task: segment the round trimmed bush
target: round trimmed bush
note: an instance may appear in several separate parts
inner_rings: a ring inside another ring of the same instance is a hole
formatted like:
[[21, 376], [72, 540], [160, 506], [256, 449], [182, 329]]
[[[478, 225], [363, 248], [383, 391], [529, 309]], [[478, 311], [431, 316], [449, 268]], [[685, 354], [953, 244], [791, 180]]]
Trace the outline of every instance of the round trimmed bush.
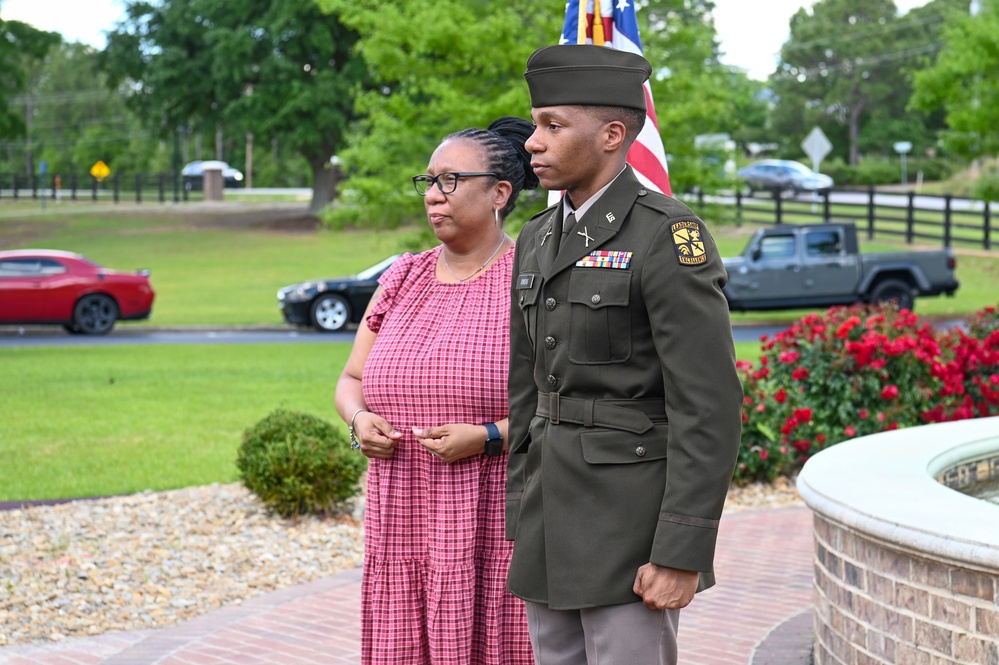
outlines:
[[336, 512], [358, 492], [358, 481], [366, 466], [366, 458], [351, 449], [347, 437], [327, 421], [306, 413], [277, 410], [244, 432], [237, 460], [241, 480], [270, 510], [284, 517], [306, 514], [327, 514]]

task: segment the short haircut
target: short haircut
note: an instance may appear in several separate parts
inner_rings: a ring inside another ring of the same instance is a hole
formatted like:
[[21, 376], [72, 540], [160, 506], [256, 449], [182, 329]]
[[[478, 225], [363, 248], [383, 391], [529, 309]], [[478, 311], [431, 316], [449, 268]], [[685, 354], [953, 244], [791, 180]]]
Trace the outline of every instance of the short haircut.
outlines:
[[607, 106], [587, 106], [605, 123], [615, 121], [619, 121], [623, 123], [626, 129], [626, 140], [629, 146], [635, 141], [644, 126], [646, 119], [646, 112], [641, 109], [627, 107]]

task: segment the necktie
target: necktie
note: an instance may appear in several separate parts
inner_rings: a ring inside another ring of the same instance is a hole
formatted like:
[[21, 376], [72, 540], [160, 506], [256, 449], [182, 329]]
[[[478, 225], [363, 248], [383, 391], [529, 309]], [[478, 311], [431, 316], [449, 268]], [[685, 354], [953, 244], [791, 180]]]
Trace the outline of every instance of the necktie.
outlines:
[[560, 241], [560, 247], [564, 244], [570, 233], [576, 223], [575, 213], [570, 213], [564, 220], [562, 233]]

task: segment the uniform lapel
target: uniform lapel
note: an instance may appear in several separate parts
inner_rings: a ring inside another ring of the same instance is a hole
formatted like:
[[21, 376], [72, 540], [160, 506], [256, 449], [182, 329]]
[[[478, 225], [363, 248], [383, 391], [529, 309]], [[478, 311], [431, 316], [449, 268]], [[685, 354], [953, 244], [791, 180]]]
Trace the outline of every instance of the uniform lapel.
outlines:
[[541, 223], [535, 235], [537, 258], [541, 272], [547, 276], [555, 260], [558, 250], [561, 235], [562, 205], [561, 200], [558, 205], [554, 206]]
[[550, 270], [542, 269], [549, 277], [573, 265], [580, 259], [598, 248], [616, 235], [624, 223], [629, 212], [643, 186], [634, 175], [629, 165], [625, 170], [584, 215], [576, 224], [562, 248], [555, 257]]

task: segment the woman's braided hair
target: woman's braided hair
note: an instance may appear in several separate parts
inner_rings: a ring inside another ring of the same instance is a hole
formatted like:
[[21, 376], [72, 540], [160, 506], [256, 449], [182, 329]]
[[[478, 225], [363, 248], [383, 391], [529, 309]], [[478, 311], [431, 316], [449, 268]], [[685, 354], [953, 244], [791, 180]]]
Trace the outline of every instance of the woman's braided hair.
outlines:
[[539, 181], [530, 165], [530, 155], [524, 145], [533, 132], [533, 124], [521, 118], [506, 116], [493, 121], [487, 130], [474, 128], [462, 130], [448, 136], [445, 140], [458, 139], [469, 139], [481, 146], [486, 156], [487, 170], [501, 174], [501, 180], [510, 182], [513, 188], [507, 204], [500, 212], [504, 219], [514, 209], [519, 192], [523, 189], [534, 189], [539, 185]]

